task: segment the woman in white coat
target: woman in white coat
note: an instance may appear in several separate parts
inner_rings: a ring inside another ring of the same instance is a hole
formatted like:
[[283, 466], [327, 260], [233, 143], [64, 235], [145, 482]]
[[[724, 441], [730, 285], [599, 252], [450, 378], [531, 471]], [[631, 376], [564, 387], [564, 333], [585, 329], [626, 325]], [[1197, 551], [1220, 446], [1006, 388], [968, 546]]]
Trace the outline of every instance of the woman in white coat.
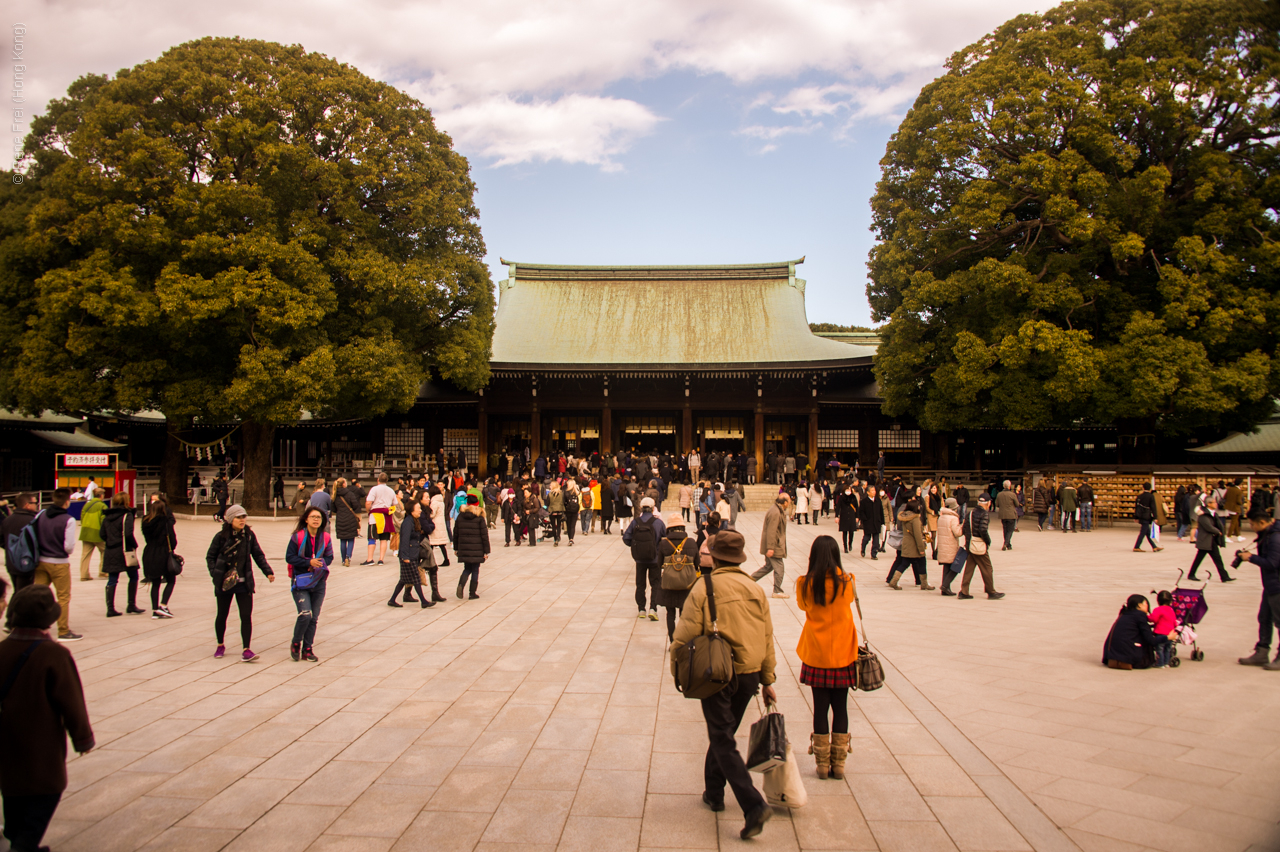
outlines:
[[798, 525], [803, 520], [807, 525], [809, 522], [809, 492], [807, 487], [803, 483], [796, 488], [796, 501], [794, 509], [795, 513], [795, 521]]
[[435, 527], [428, 538], [428, 543], [431, 548], [439, 547], [443, 557], [440, 567], [444, 567], [450, 564], [448, 553], [449, 537], [445, 517], [446, 513], [445, 500], [438, 487], [433, 485], [431, 489], [430, 506], [431, 520]]

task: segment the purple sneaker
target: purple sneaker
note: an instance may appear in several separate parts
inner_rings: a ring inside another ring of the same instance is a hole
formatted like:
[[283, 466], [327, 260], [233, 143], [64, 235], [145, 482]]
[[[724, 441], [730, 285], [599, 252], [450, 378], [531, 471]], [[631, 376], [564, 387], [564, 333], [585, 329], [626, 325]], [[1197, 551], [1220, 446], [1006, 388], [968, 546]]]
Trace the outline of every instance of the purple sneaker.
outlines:
[[225, 646], [220, 644], [216, 648], [214, 655], [215, 658], [222, 658], [225, 653]]
[[242, 657], [242, 662], [251, 662], [257, 659], [259, 657], [251, 650], [246, 648], [243, 652]]

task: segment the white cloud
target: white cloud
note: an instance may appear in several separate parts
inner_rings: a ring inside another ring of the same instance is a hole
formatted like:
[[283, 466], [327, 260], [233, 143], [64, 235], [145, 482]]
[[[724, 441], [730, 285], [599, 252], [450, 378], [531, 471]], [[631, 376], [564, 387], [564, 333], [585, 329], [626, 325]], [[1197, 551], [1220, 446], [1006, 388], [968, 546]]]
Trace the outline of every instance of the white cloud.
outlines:
[[846, 84], [837, 84], [822, 87], [810, 85], [794, 88], [770, 106], [774, 111], [783, 114], [794, 113], [804, 115], [830, 115], [849, 107], [854, 88]]
[[737, 135], [747, 136], [768, 141], [757, 152], [761, 154], [772, 152], [780, 147], [777, 140], [789, 135], [802, 134], [808, 134], [823, 126], [821, 122], [807, 122], [802, 125], [752, 125], [741, 128], [736, 131]]
[[809, 133], [822, 126], [820, 122], [801, 125], [770, 126], [760, 125], [753, 125], [738, 129], [737, 134], [770, 140], [777, 139], [787, 135]]
[[464, 150], [501, 164], [554, 159], [611, 168], [635, 138], [653, 129], [659, 119], [645, 104], [606, 95], [609, 86], [678, 71], [723, 75], [745, 88], [765, 85], [788, 92], [768, 104], [782, 114], [886, 117], [902, 111], [921, 84], [938, 73], [945, 58], [1016, 13], [1047, 8], [1050, 0], [647, 0], [432, 0], [368, 0], [358, 5], [329, 0], [225, 0], [216, 4], [195, 4], [178, 0], [105, 0], [97, 3], [53, 2], [30, 5], [27, 26], [28, 85], [37, 111], [82, 73], [109, 73], [159, 55], [167, 47], [206, 35], [239, 35], [299, 44], [335, 57], [416, 94], [437, 112], [440, 126], [456, 137]]
[[492, 159], [498, 167], [532, 160], [545, 161], [556, 159], [567, 162], [597, 165], [610, 172], [620, 167], [611, 157], [626, 151], [635, 138], [647, 134], [661, 119], [644, 106], [631, 100], [572, 94], [550, 101], [521, 102], [504, 95], [436, 110], [437, 123], [450, 132], [459, 147]]

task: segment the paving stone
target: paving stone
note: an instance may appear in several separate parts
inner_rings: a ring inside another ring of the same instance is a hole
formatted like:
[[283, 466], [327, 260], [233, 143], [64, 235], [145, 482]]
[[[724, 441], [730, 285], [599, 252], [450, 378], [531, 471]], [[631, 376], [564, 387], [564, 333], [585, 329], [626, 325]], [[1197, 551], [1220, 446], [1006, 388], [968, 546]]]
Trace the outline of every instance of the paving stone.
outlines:
[[[261, 587], [255, 601], [257, 664], [212, 659], [207, 639], [213, 601], [194, 585], [179, 586], [173, 622], [109, 620], [82, 608], [86, 640], [74, 647], [102, 748], [68, 760], [68, 791], [47, 838], [69, 852], [252, 850], [506, 852], [625, 849], [1022, 850], [1101, 852], [1280, 849], [1280, 806], [1269, 793], [1280, 780], [1280, 692], [1259, 689], [1260, 673], [1233, 664], [1252, 643], [1258, 578], [1210, 590], [1212, 609], [1201, 635], [1207, 657], [1174, 670], [1120, 673], [1099, 666], [1096, 652], [1120, 602], [1131, 592], [1168, 586], [1191, 554], [1178, 546], [1137, 560], [1130, 531], [1120, 528], [1070, 537], [1019, 531], [1015, 551], [996, 554], [997, 582], [1010, 596], [1000, 602], [892, 592], [881, 583], [887, 564], [850, 557], [871, 636], [890, 673], [883, 690], [850, 695], [851, 748], [844, 781], [818, 781], [806, 751], [812, 700], [794, 651], [804, 619], [793, 600], [771, 600], [779, 667], [776, 687], [810, 801], [803, 810], [778, 810], [756, 841], [739, 841], [742, 816], [731, 796], [719, 819], [700, 803], [706, 734], [699, 704], [675, 693], [665, 659], [665, 625], [633, 618], [633, 567], [616, 537], [584, 536], [575, 548], [500, 550], [485, 568], [481, 601], [448, 601], [429, 611], [387, 611], [384, 600], [399, 570], [392, 564], [334, 573], [317, 647], [320, 665], [293, 664], [286, 653], [295, 610], [285, 587]], [[213, 531], [207, 523], [179, 521], [180, 552], [198, 552]], [[289, 525], [261, 522], [255, 527], [270, 559], [282, 555]], [[788, 528], [793, 553], [805, 554], [814, 535], [835, 532], [827, 522]], [[758, 549], [760, 514], [739, 517], [750, 555]], [[936, 635], [919, 624], [943, 624], [957, 640], [939, 655]], [[1071, 629], [1045, 632], [1042, 625], [1059, 623], [1070, 599]], [[788, 583], [803, 569], [802, 556], [787, 559]], [[755, 709], [738, 732], [741, 749]]]

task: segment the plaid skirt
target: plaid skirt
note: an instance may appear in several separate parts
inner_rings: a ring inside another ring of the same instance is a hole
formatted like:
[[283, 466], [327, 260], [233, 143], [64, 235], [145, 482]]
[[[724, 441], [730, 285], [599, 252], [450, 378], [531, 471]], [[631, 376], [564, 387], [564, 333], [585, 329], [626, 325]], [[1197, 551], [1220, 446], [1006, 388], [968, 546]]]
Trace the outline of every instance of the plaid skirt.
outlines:
[[400, 582], [406, 583], [410, 585], [420, 583], [421, 579], [421, 575], [419, 571], [419, 563], [400, 559]]
[[856, 663], [843, 668], [829, 669], [812, 667], [802, 662], [800, 677], [800, 683], [812, 687], [835, 689], [843, 688], [856, 689], [857, 684]]

